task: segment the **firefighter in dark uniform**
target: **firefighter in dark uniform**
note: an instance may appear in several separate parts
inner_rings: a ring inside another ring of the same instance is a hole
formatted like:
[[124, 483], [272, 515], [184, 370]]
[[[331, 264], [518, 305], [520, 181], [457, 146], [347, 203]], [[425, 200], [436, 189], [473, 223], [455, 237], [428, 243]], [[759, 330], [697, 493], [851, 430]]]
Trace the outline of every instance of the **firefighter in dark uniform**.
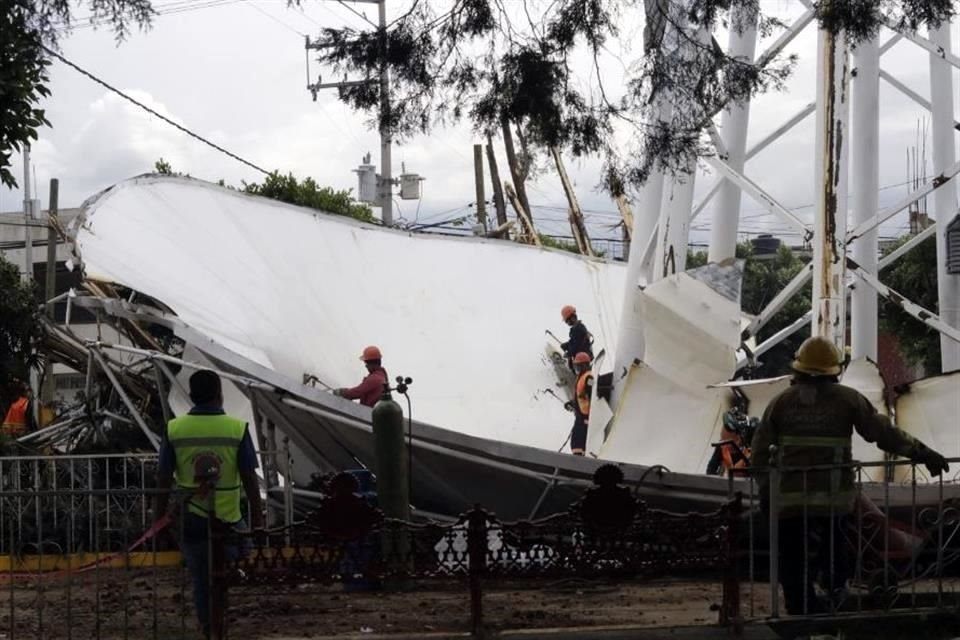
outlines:
[[845, 521], [852, 511], [856, 494], [852, 467], [780, 472], [779, 486], [771, 487], [767, 470], [772, 462], [781, 467], [848, 464], [852, 462], [851, 439], [854, 430], [884, 451], [908, 458], [926, 466], [931, 475], [936, 476], [949, 469], [944, 457], [893, 425], [887, 417], [879, 414], [869, 400], [854, 389], [838, 384], [844, 358], [833, 343], [822, 337], [811, 337], [802, 344], [792, 365], [795, 375], [791, 386], [771, 400], [753, 439], [751, 466], [757, 471], [763, 510], [769, 515], [771, 490], [776, 492], [775, 504], [779, 517], [780, 580], [788, 614], [828, 612], [831, 603], [817, 600], [812, 582], [819, 569], [825, 577], [820, 586], [831, 596], [842, 595], [851, 572], [849, 553], [845, 552], [843, 533]]
[[587, 354], [592, 359], [594, 356], [592, 346], [593, 338], [583, 322], [578, 318], [576, 308], [571, 305], [566, 305], [561, 310], [561, 315], [564, 322], [570, 327], [569, 332], [569, 340], [560, 345], [566, 357], [571, 370], [575, 370], [573, 360], [577, 354], [582, 352]]
[[591, 402], [593, 378], [591, 367], [591, 356], [583, 351], [573, 357], [573, 364], [577, 377], [575, 388], [575, 399], [564, 405], [575, 414], [575, 419], [570, 438], [571, 452], [575, 455], [583, 456], [585, 452]]

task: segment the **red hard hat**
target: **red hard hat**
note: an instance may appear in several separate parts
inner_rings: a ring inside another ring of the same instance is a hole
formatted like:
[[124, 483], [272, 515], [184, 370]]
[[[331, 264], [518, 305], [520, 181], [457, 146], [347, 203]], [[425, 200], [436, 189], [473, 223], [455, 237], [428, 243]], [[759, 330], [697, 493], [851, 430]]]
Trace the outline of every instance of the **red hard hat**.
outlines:
[[585, 352], [580, 352], [575, 355], [573, 362], [575, 364], [589, 364], [591, 361], [591, 357]]
[[376, 346], [370, 346], [365, 347], [360, 358], [362, 361], [381, 360], [382, 356], [380, 349]]
[[576, 313], [576, 308], [571, 305], [565, 305], [561, 310], [561, 315], [563, 320], [566, 321], [568, 318]]

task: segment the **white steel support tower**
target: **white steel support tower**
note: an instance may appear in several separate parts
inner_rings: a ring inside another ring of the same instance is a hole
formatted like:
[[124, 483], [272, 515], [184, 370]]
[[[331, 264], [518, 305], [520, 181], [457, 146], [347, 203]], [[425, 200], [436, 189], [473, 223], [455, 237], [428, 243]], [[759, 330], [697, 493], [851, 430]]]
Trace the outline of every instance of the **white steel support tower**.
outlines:
[[[723, 180], [719, 192], [711, 232], [708, 255], [710, 262], [719, 262], [735, 256], [742, 195], [741, 189], [729, 180]], [[727, 154], [727, 162], [732, 169], [740, 173], [744, 172], [746, 157], [746, 146], [751, 104], [746, 101], [739, 104], [730, 105], [723, 113], [721, 119], [721, 133]], [[755, 58], [757, 34], [757, 12], [740, 7], [733, 19], [729, 42], [729, 55], [751, 63]]]
[[[953, 92], [953, 69], [944, 56], [935, 51], [930, 52], [930, 78], [932, 113], [933, 171], [937, 177], [956, 163]], [[947, 226], [957, 213], [956, 181], [955, 180], [934, 192], [934, 210], [936, 223], [937, 271], [939, 313], [944, 322], [953, 328], [960, 328], [960, 276], [948, 274], [946, 266], [947, 256], [945, 241]], [[942, 370], [946, 372], [960, 369], [960, 344], [941, 333]], [[930, 33], [931, 42], [940, 50], [952, 53], [950, 30], [949, 25], [943, 25]]]
[[[853, 98], [852, 145], [852, 190], [853, 224], [857, 225], [868, 222], [877, 215], [878, 207], [879, 173], [879, 42], [875, 39], [859, 44], [854, 52], [855, 76], [851, 80]], [[876, 363], [878, 348], [878, 293], [864, 283], [856, 283], [851, 294], [851, 358], [867, 357]], [[877, 229], [872, 229], [852, 243], [852, 255], [857, 264], [868, 273], [876, 275], [878, 248]]]
[[849, 59], [845, 36], [821, 30], [818, 35], [818, 69], [814, 177], [813, 192], [815, 196], [813, 259], [813, 334], [828, 338], [843, 350], [846, 343], [846, 282], [845, 244], [847, 211], [847, 151], [849, 143], [846, 130], [849, 111], [848, 95]]
[[[693, 174], [666, 175], [655, 167], [639, 195], [627, 276], [627, 287], [614, 362], [614, 384], [621, 379], [633, 361], [644, 357], [641, 287], [657, 279], [684, 269], [690, 223], [712, 206], [709, 259], [716, 263], [734, 256], [742, 204], [747, 200], [779, 218], [813, 247], [813, 260], [747, 324], [744, 339], [754, 337], [791, 299], [813, 281], [811, 310], [753, 348], [758, 356], [806, 326], [843, 348], [849, 345], [852, 357], [878, 358], [878, 298], [883, 296], [924, 324], [940, 332], [944, 372], [960, 370], [960, 275], [947, 273], [947, 225], [958, 217], [956, 135], [952, 73], [960, 61], [952, 49], [949, 23], [927, 34], [884, 31], [881, 39], [858, 43], [853, 51], [844, 35], [818, 31], [815, 100], [786, 116], [782, 125], [755, 142], [749, 139], [750, 110], [758, 107], [749, 103], [729, 105], [704, 135], [711, 138], [716, 153], [700, 159], [716, 176], [700, 201], [693, 203]], [[880, 79], [931, 114], [933, 145], [932, 181], [910, 187], [914, 190], [892, 204], [880, 205]], [[810, 157], [815, 207], [812, 224], [794, 214], [748, 175], [748, 161], [811, 116], [815, 115], [815, 132]], [[924, 309], [908, 300], [912, 291], [894, 292], [881, 282], [878, 273], [936, 234], [939, 310]], [[763, 64], [778, 54], [807, 28], [818, 28], [811, 0], [797, 0], [804, 12], [762, 51], [757, 53], [756, 15], [735, 15], [728, 43], [728, 54]], [[903, 40], [929, 53], [931, 91], [929, 97], [921, 95], [881, 67], [882, 57]], [[879, 260], [878, 238], [882, 226], [932, 194], [936, 225], [919, 232]], [[685, 56], [675, 30], [685, 25], [682, 14], [672, 18], [658, 46], [679, 60]], [[663, 93], [650, 106], [648, 120], [669, 121], [674, 110], [684, 107]], [[686, 37], [705, 41], [711, 34], [691, 32]], [[668, 5], [683, 8], [684, 1]], [[745, 352], [738, 365], [747, 363]]]

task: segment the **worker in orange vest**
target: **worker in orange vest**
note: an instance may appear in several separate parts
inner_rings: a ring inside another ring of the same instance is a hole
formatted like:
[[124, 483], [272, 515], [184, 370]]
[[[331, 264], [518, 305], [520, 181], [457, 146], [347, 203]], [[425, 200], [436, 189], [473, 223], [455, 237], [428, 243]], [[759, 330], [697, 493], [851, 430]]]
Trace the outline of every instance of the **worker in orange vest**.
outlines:
[[749, 417], [741, 407], [735, 406], [724, 414], [721, 430], [721, 441], [714, 444], [715, 450], [712, 458], [707, 467], [707, 475], [722, 475], [745, 476], [749, 464], [751, 453], [749, 445], [758, 422], [756, 418]]
[[0, 430], [4, 436], [15, 439], [27, 434], [29, 422], [29, 388], [25, 383], [20, 382], [17, 389], [18, 395], [17, 399], [13, 401], [9, 407]]
[[591, 367], [591, 356], [585, 352], [578, 352], [573, 359], [573, 364], [577, 377], [575, 388], [575, 400], [566, 403], [565, 407], [574, 413], [575, 419], [570, 438], [571, 452], [575, 455], [583, 456], [585, 452], [591, 402], [593, 378]]

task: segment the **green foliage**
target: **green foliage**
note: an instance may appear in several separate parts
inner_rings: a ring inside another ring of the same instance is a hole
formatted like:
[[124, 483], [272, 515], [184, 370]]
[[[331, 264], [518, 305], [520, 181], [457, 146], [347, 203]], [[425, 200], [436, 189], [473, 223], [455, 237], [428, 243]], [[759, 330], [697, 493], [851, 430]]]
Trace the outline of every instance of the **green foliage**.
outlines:
[[37, 138], [36, 128], [48, 124], [44, 111], [36, 106], [42, 98], [50, 94], [47, 88], [49, 61], [43, 56], [40, 34], [29, 28], [30, 9], [26, 0], [0, 0], [0, 85], [0, 103], [2, 110], [0, 117], [0, 184], [15, 188], [17, 182], [11, 170], [10, 157], [13, 151], [20, 151], [24, 145]]
[[[757, 314], [768, 305], [774, 296], [802, 270], [805, 263], [792, 252], [789, 247], [782, 245], [774, 256], [761, 259], [754, 256], [752, 246], [749, 242], [737, 244], [736, 257], [745, 261], [741, 298], [741, 308], [747, 314]], [[776, 376], [786, 372], [797, 348], [809, 334], [809, 330], [801, 330], [760, 357], [763, 364], [756, 372], [758, 376]], [[809, 284], [805, 289], [791, 299], [757, 335], [758, 343], [791, 324], [811, 308], [811, 288]], [[689, 252], [687, 263], [688, 269], [705, 265], [707, 261], [707, 252]]]
[[155, 172], [161, 175], [174, 175], [171, 164], [167, 161], [165, 161], [162, 157], [156, 161], [154, 166]]
[[[243, 191], [249, 194], [265, 197], [300, 206], [308, 207], [332, 214], [347, 216], [361, 221], [373, 223], [378, 222], [369, 206], [354, 201], [349, 190], [335, 190], [329, 187], [320, 187], [312, 177], [300, 181], [292, 174], [282, 175], [277, 171], [273, 171], [262, 183], [251, 183], [243, 182]], [[155, 172], [161, 175], [190, 177], [189, 175], [174, 170], [171, 164], [161, 157], [154, 165]], [[235, 189], [220, 178], [216, 184], [231, 189]]]
[[108, 25], [119, 42], [129, 34], [131, 26], [148, 27], [154, 11], [150, 0], [82, 0], [76, 3], [69, 0], [0, 0], [0, 184], [13, 188], [18, 184], [11, 170], [10, 158], [14, 151], [19, 151], [32, 140], [36, 140], [38, 127], [50, 125], [43, 110], [38, 107], [40, 100], [50, 95], [47, 85], [49, 79], [47, 69], [50, 63], [45, 47], [57, 49], [59, 36], [71, 27], [72, 11], [84, 5], [94, 23]]
[[0, 256], [0, 339], [0, 407], [5, 409], [15, 395], [15, 380], [28, 380], [30, 368], [37, 364], [37, 350], [43, 338], [42, 326], [38, 321], [38, 306], [35, 295], [35, 285], [22, 283], [17, 267]]
[[[935, 237], [930, 237], [880, 273], [882, 282], [924, 308], [937, 312], [939, 307], [938, 302]], [[939, 333], [905, 312], [901, 308], [885, 299], [880, 300], [880, 329], [896, 336], [904, 355], [909, 362], [923, 365], [928, 374], [934, 374], [941, 371], [940, 344]], [[888, 253], [911, 238], [907, 235], [900, 238], [896, 246], [890, 248]]]
[[293, 204], [312, 208], [329, 213], [346, 216], [366, 222], [376, 222], [370, 206], [354, 202], [350, 190], [335, 190], [329, 187], [320, 187], [313, 178], [308, 177], [299, 182], [292, 174], [282, 175], [275, 170], [261, 183], [243, 183], [243, 192], [274, 199]]

